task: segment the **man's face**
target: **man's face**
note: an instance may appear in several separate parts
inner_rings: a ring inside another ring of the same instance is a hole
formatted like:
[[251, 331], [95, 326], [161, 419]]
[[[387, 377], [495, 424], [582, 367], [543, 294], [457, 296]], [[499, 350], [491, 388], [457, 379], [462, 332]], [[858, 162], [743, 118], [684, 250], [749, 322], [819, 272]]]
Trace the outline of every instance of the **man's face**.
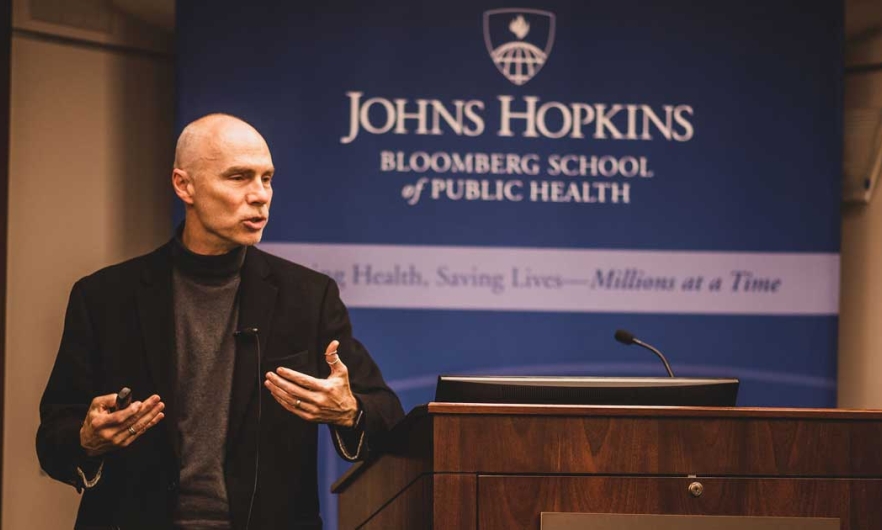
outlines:
[[264, 140], [255, 130], [244, 124], [234, 122], [218, 126], [215, 134], [209, 135], [199, 149], [200, 154], [189, 174], [188, 189], [191, 201], [184, 200], [190, 205], [185, 226], [184, 243], [193, 252], [204, 254], [218, 254], [227, 252], [238, 246], [254, 245], [260, 241], [267, 221], [273, 192], [271, 182], [274, 170], [270, 152]]

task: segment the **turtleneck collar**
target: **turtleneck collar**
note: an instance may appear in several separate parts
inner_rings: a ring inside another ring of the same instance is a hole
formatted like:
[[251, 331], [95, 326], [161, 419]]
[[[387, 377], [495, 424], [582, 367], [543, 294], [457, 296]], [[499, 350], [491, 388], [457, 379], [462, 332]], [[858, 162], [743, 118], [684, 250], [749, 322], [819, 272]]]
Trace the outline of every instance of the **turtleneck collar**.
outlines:
[[225, 254], [219, 255], [205, 255], [193, 253], [186, 248], [182, 240], [183, 222], [178, 228], [172, 242], [172, 258], [174, 266], [180, 271], [188, 276], [208, 280], [212, 279], [219, 280], [231, 277], [239, 273], [243, 264], [246, 252], [246, 246], [240, 246]]

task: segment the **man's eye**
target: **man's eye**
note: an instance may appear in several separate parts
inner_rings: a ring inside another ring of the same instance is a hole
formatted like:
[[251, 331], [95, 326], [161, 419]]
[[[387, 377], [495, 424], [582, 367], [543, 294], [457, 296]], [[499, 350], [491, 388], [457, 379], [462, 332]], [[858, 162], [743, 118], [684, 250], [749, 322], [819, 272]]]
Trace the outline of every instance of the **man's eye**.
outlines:
[[262, 181], [266, 184], [270, 184], [272, 180], [272, 176], [264, 176], [263, 178], [262, 176]]

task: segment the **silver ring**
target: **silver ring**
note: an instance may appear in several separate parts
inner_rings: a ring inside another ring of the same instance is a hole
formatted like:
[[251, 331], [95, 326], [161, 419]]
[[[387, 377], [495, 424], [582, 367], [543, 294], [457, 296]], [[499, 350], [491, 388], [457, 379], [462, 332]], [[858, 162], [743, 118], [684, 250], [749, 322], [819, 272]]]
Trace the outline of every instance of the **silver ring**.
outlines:
[[128, 431], [132, 436], [137, 435], [137, 431], [134, 430], [132, 426], [130, 426], [128, 427]]
[[295, 407], [299, 409], [302, 401], [300, 400], [302, 399], [297, 399], [297, 400], [294, 405]]
[[328, 365], [333, 365], [339, 362], [341, 360], [337, 351], [333, 351], [335, 352], [327, 353], [324, 355], [327, 357], [333, 355], [337, 355], [337, 359], [332, 362], [328, 362]]

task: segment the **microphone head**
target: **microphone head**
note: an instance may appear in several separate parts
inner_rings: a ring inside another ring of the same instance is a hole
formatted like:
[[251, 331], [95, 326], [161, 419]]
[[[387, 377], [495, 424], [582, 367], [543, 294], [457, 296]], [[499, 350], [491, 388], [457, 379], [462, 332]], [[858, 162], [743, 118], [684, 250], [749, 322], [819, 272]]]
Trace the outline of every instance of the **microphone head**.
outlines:
[[630, 345], [634, 343], [635, 338], [633, 334], [627, 331], [622, 329], [618, 329], [615, 333], [614, 338], [619, 342], [626, 345]]

